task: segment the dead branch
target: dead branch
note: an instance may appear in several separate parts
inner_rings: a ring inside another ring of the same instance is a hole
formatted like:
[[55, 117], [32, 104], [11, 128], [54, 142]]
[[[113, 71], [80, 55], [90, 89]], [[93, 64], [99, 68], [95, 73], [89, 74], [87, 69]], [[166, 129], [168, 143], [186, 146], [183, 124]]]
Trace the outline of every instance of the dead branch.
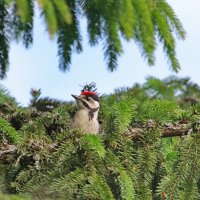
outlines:
[[15, 145], [6, 143], [3, 143], [0, 148], [0, 160], [8, 160], [6, 159], [10, 156], [8, 155], [12, 155], [16, 153], [17, 149], [17, 147]]
[[196, 122], [197, 123], [185, 122], [180, 122], [168, 123], [160, 124], [152, 120], [150, 120], [143, 124], [133, 126], [129, 128], [127, 132], [125, 133], [128, 137], [133, 139], [136, 140], [141, 137], [145, 129], [146, 130], [152, 128], [156, 128], [160, 130], [160, 136], [163, 137], [167, 137], [184, 136], [189, 135], [193, 132], [195, 127], [195, 131], [200, 131], [200, 121]]

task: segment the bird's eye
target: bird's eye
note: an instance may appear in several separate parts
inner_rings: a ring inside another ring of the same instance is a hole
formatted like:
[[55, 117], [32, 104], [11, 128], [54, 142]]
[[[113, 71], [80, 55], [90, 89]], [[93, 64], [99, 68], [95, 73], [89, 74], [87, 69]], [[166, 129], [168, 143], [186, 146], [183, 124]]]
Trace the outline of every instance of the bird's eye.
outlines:
[[87, 96], [83, 95], [82, 94], [82, 99], [86, 99], [87, 101]]

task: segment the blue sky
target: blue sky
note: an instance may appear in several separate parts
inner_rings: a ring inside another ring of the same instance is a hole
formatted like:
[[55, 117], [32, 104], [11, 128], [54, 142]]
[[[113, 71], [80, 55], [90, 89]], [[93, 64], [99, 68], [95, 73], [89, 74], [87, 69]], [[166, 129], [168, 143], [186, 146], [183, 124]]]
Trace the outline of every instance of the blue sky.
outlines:
[[[12, 43], [10, 51], [10, 65], [6, 80], [1, 80], [0, 83], [4, 85], [17, 100], [22, 105], [27, 105], [29, 102], [31, 88], [41, 88], [43, 97], [47, 96], [63, 100], [72, 100], [71, 94], [79, 94], [81, 89], [80, 85], [94, 81], [97, 85], [99, 94], [107, 94], [112, 92], [117, 88], [125, 86], [131, 86], [136, 82], [141, 83], [145, 82], [146, 77], [153, 76], [160, 78], [164, 78], [170, 75], [177, 75], [171, 71], [165, 57], [161, 46], [158, 45], [156, 56], [156, 65], [152, 67], [148, 66], [142, 57], [136, 44], [132, 41], [128, 43], [124, 42], [124, 54], [119, 59], [118, 69], [112, 73], [108, 71], [103, 56], [102, 46], [90, 47], [88, 43], [85, 23], [84, 19], [81, 25], [83, 37], [83, 52], [80, 54], [73, 54], [71, 67], [70, 71], [63, 73], [58, 69], [57, 47], [55, 40], [50, 40], [42, 19], [39, 18], [37, 13], [34, 28], [34, 42], [32, 47], [27, 50], [19, 44]], [[177, 76], [182, 77], [190, 77], [195, 82], [200, 84], [200, 28], [199, 26], [200, 14], [199, 10], [200, 6], [200, 1], [194, 0], [167, 0], [174, 9], [178, 17], [182, 22], [187, 33], [187, 37], [185, 41], [177, 41], [177, 56], [181, 65], [181, 69]]]

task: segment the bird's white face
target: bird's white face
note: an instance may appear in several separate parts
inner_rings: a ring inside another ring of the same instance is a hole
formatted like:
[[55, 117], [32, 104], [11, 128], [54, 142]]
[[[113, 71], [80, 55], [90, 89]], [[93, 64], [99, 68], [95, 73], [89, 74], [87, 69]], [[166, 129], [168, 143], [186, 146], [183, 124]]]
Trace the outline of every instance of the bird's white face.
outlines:
[[78, 109], [86, 109], [91, 108], [89, 109], [94, 108], [99, 108], [99, 102], [95, 100], [91, 97], [86, 97], [85, 95], [81, 95], [77, 96], [75, 95], [73, 95], [71, 96], [75, 98], [77, 103]]

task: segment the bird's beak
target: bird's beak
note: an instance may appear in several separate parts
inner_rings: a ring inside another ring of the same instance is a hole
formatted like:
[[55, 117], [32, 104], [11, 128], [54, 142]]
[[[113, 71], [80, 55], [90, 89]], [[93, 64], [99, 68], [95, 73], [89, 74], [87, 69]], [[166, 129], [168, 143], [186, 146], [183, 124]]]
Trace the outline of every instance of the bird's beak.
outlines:
[[72, 97], [76, 99], [74, 100], [81, 100], [81, 98], [79, 96], [71, 94]]

